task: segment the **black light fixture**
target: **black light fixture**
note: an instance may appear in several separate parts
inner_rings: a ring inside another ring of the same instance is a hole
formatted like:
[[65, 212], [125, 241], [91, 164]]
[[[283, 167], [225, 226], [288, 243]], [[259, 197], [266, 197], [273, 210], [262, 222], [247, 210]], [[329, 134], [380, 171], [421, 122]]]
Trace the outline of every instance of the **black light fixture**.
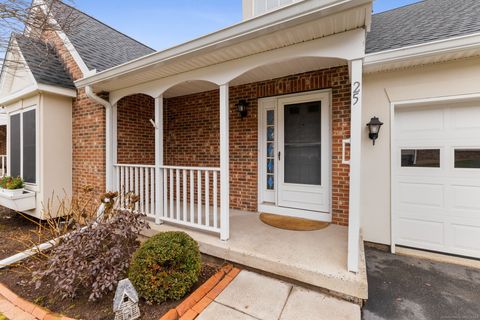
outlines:
[[377, 140], [378, 138], [380, 129], [383, 124], [384, 123], [380, 121], [378, 117], [373, 117], [367, 125], [369, 130], [369, 138], [373, 140], [373, 145], [375, 145], [376, 138]]
[[236, 105], [236, 106], [241, 118], [243, 118], [247, 116], [248, 112], [248, 108], [249, 104], [246, 100], [242, 99], [243, 100], [239, 100], [239, 101]]

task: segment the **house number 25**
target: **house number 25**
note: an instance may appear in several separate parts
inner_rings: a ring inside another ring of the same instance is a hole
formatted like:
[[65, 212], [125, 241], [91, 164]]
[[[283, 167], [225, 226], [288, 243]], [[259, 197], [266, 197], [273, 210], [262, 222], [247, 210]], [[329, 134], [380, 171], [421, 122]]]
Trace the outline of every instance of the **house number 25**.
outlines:
[[359, 98], [361, 83], [359, 81], [355, 81], [357, 82], [354, 82], [352, 90], [353, 101], [353, 105], [357, 105], [358, 101], [359, 103]]

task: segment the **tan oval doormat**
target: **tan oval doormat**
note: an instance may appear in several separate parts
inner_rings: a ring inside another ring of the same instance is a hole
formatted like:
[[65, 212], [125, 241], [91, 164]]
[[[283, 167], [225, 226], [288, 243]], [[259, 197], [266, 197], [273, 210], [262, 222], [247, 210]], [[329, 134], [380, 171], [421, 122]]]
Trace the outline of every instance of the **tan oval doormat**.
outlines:
[[260, 213], [260, 220], [264, 223], [271, 226], [281, 229], [296, 231], [309, 231], [320, 230], [326, 228], [330, 223], [325, 222], [285, 216], [264, 213]]

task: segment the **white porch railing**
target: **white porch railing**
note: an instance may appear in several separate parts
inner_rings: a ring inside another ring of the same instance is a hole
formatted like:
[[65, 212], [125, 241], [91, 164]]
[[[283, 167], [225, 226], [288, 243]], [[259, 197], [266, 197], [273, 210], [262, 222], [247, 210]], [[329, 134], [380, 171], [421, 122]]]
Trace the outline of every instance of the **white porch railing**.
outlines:
[[0, 177], [2, 177], [6, 175], [6, 169], [7, 159], [7, 155], [0, 155]]
[[118, 164], [114, 166], [115, 172], [116, 190], [119, 191], [119, 202], [120, 208], [124, 209], [128, 203], [126, 197], [129, 192], [139, 196], [140, 198], [135, 207], [134, 210], [145, 214], [150, 217], [155, 217], [155, 166], [151, 165], [128, 165]]
[[[221, 229], [221, 221], [219, 212], [220, 192], [220, 168], [200, 167], [160, 166], [160, 178], [164, 183], [156, 182], [155, 165], [128, 165], [118, 164], [114, 166], [115, 172], [116, 187], [120, 194], [120, 206], [124, 208], [126, 201], [124, 193], [132, 192], [141, 197], [134, 210], [145, 213], [150, 217], [155, 217], [155, 213], [158, 212], [162, 221], [179, 224], [198, 229], [220, 233]], [[159, 188], [158, 199], [156, 199], [156, 188]]]

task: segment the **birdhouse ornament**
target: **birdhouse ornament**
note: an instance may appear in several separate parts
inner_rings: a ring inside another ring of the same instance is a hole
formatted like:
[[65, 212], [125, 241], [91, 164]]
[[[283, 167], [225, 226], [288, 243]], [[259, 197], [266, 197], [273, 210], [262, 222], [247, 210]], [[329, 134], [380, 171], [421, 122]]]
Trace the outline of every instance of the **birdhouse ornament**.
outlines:
[[139, 300], [138, 295], [133, 285], [129, 279], [122, 279], [118, 284], [114, 299], [113, 306], [113, 310], [115, 314], [115, 320], [132, 320], [140, 318], [140, 312], [138, 304]]

